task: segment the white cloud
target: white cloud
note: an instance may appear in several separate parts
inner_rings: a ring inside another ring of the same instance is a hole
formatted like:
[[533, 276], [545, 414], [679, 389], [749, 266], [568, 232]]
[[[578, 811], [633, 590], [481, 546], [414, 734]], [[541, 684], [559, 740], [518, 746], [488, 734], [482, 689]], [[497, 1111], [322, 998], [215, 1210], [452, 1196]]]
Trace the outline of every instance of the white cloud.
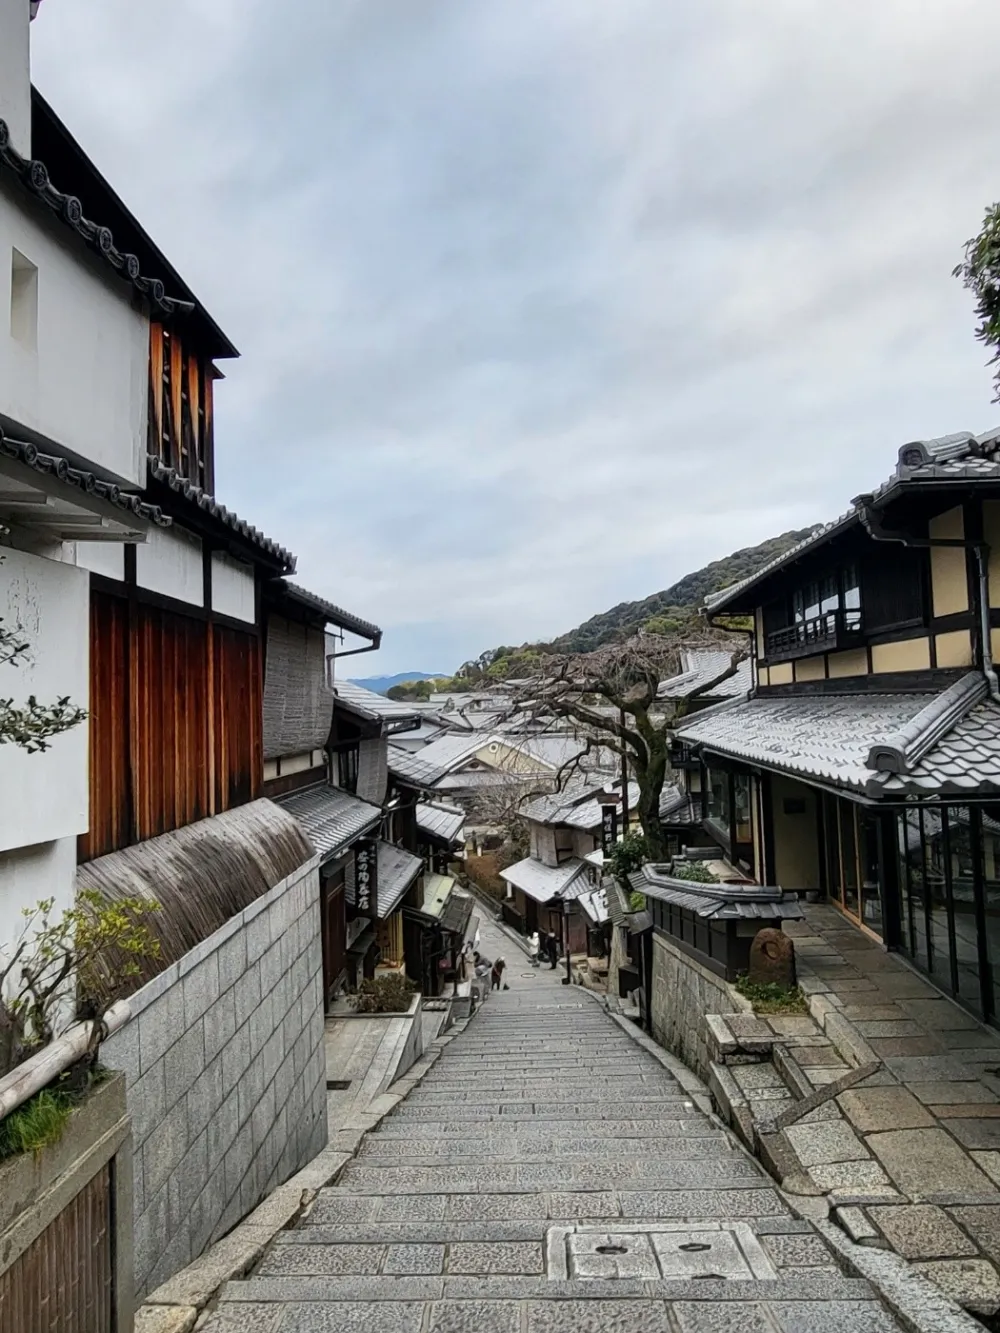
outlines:
[[991, 0], [775, 1], [764, 7], [741, 0], [514, 0], [298, 0], [294, 5], [47, 1], [33, 29], [36, 81], [243, 352], [219, 390], [219, 495], [299, 553], [301, 581], [386, 627], [378, 669], [445, 668], [491, 644], [559, 632], [622, 598], [644, 596], [729, 550], [842, 511], [851, 496], [882, 478], [904, 439], [993, 424], [989, 381], [969, 299], [949, 272], [998, 187], [992, 101], [1000, 12]]

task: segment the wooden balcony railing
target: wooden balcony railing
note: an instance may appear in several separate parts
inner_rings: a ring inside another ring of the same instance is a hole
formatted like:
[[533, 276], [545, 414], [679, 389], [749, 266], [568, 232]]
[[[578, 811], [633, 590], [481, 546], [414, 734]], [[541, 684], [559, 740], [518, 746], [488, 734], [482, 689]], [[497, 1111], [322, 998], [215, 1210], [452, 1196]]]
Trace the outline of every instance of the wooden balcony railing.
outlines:
[[855, 645], [860, 641], [862, 632], [861, 614], [859, 610], [838, 610], [825, 613], [770, 633], [766, 637], [767, 660], [772, 662], [794, 659], [827, 650], [836, 650]]

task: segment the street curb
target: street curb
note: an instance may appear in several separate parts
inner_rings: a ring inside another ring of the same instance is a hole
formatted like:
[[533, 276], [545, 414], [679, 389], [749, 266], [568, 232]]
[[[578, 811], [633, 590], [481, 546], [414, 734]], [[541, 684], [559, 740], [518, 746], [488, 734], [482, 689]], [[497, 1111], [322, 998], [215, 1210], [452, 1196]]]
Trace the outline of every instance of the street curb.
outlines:
[[348, 1162], [355, 1158], [366, 1133], [377, 1127], [433, 1067], [445, 1047], [467, 1026], [469, 1018], [454, 1022], [402, 1076], [377, 1098], [346, 1132], [352, 1148], [342, 1152], [329, 1143], [314, 1159], [261, 1202], [258, 1207], [196, 1260], [149, 1294], [135, 1312], [135, 1333], [184, 1333], [202, 1326], [223, 1285], [248, 1274], [264, 1256], [280, 1231], [296, 1226], [308, 1214], [321, 1188], [334, 1184]]
[[813, 1220], [813, 1224], [821, 1235], [855, 1273], [868, 1281], [888, 1307], [911, 1333], [982, 1333], [983, 1325], [943, 1293], [939, 1287], [921, 1274], [914, 1272], [907, 1261], [892, 1251], [856, 1245], [838, 1226], [828, 1220]]

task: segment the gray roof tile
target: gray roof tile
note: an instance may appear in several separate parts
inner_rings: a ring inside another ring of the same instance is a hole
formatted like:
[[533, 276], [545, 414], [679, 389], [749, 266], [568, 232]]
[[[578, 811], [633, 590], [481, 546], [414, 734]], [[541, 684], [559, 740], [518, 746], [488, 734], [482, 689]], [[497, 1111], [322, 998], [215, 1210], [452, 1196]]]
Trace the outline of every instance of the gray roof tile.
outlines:
[[354, 841], [381, 823], [383, 813], [380, 808], [338, 788], [321, 785], [299, 790], [273, 799], [275, 803], [296, 819], [317, 852], [327, 859], [346, 849]]
[[440, 802], [420, 802], [415, 805], [417, 828], [424, 833], [450, 843], [462, 841], [462, 832], [466, 816], [463, 809]]
[[575, 898], [590, 888], [587, 864], [581, 860], [574, 858], [557, 867], [550, 867], [533, 858], [529, 857], [501, 871], [499, 876], [540, 903], [545, 903], [558, 896]]

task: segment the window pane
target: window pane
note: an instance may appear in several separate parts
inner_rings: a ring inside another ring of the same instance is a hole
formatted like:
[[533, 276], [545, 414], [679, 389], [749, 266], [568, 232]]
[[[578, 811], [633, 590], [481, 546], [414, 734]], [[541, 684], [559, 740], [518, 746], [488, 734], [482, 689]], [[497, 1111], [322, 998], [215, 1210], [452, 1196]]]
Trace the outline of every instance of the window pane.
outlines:
[[1000, 805], [993, 804], [982, 808], [982, 859], [987, 951], [993, 980], [993, 1018], [1000, 1014], [1000, 932]]
[[855, 833], [855, 809], [848, 802], [839, 801], [838, 808], [840, 831], [841, 865], [841, 881], [844, 907], [854, 915], [858, 915], [857, 849]]
[[736, 773], [734, 778], [735, 813], [736, 837], [738, 843], [750, 844], [752, 840], [751, 816], [750, 781], [748, 773]]
[[805, 619], [810, 620], [816, 618], [819, 614], [820, 609], [819, 600], [819, 586], [815, 583], [811, 583], [805, 590]]
[[970, 812], [968, 807], [949, 807], [947, 811], [950, 884], [954, 921], [955, 949], [957, 972], [957, 993], [963, 1003], [977, 1011], [981, 1011], [981, 988], [978, 953], [974, 887], [974, 870]]
[[860, 613], [861, 603], [860, 587], [856, 566], [851, 565], [844, 572], [844, 598], [843, 603], [845, 614], [844, 619], [845, 625], [849, 628], [860, 628], [861, 617]]
[[822, 580], [820, 592], [821, 596], [821, 613], [835, 612], [839, 606], [839, 590], [837, 576], [831, 576]]
[[805, 618], [805, 600], [803, 591], [800, 589], [795, 591], [793, 598], [793, 618], [796, 623], [801, 623]]
[[723, 829], [728, 837], [729, 827], [729, 790], [728, 773], [718, 769], [709, 769], [709, 790], [708, 817]]
[[946, 844], [947, 840], [945, 822], [942, 811], [924, 810], [922, 814], [923, 825], [925, 894], [929, 911], [930, 953], [930, 973], [943, 989], [950, 991], [952, 986], [948, 921]]
[[915, 962], [925, 970], [929, 969], [929, 953], [926, 926], [924, 895], [924, 866], [920, 810], [913, 810], [906, 813], [906, 863], [908, 898], [908, 907], [911, 931], [910, 952]]
[[883, 926], [881, 898], [879, 888], [879, 871], [877, 825], [874, 817], [867, 812], [861, 812], [859, 817], [861, 885], [861, 920], [870, 929], [881, 935]]

